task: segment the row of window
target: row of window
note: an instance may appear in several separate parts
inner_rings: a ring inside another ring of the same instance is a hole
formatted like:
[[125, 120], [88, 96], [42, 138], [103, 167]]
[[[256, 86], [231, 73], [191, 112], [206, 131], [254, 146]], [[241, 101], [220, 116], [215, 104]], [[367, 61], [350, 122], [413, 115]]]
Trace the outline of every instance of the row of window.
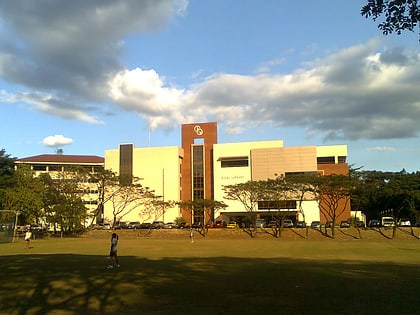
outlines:
[[[226, 157], [224, 158], [220, 158], [221, 166], [222, 168], [235, 167], [248, 167], [249, 165], [249, 161], [248, 157]], [[336, 163], [335, 156], [329, 156], [327, 157], [318, 157], [317, 160], [317, 164], [334, 164]], [[339, 164], [342, 163], [346, 163], [346, 156], [338, 156], [337, 161]]]

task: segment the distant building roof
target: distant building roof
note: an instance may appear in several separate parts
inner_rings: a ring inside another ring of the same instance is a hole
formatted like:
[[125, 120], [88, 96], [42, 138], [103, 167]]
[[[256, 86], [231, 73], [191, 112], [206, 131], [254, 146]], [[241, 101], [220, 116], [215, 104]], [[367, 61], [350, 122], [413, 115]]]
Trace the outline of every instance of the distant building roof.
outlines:
[[18, 159], [14, 162], [21, 163], [59, 163], [80, 164], [104, 164], [104, 158], [99, 156], [87, 155], [71, 155], [49, 154], [42, 154], [44, 155], [39, 155]]

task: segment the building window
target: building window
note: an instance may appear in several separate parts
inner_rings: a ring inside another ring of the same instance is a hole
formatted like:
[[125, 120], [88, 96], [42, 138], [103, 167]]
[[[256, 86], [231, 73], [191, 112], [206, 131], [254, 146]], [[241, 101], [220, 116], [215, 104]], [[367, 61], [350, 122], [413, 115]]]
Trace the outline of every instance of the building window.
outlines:
[[285, 177], [300, 176], [305, 175], [316, 176], [318, 174], [317, 171], [310, 171], [306, 172], [285, 172]]
[[296, 200], [279, 200], [277, 201], [258, 201], [258, 209], [261, 210], [269, 210], [288, 209], [297, 209], [297, 204]]
[[329, 156], [327, 157], [318, 157], [317, 160], [317, 164], [335, 164], [335, 157], [333, 156]]
[[35, 171], [46, 171], [47, 168], [46, 165], [33, 165], [32, 169]]
[[338, 162], [339, 164], [344, 163], [346, 163], [346, 156], [338, 156]]
[[123, 185], [129, 185], [132, 183], [133, 161], [133, 145], [131, 144], [123, 144], [125, 145], [120, 145], [120, 166], [119, 164], [120, 170], [119, 169], [120, 178], [120, 184]]
[[48, 167], [50, 172], [61, 172], [62, 170], [62, 166], [60, 165], [49, 165], [49, 167]]
[[249, 165], [249, 160], [247, 156], [242, 156], [244, 157], [228, 157], [220, 158], [221, 166], [222, 168], [233, 167], [248, 167]]
[[205, 186], [204, 183], [204, 145], [193, 145], [192, 148], [192, 192], [193, 200], [200, 199], [204, 199]]

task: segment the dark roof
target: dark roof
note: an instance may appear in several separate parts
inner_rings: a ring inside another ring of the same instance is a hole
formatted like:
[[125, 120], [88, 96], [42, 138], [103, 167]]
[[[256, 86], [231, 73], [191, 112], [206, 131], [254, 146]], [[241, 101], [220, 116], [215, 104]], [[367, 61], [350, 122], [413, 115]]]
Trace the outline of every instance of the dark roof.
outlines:
[[39, 155], [18, 159], [17, 158], [16, 162], [29, 163], [61, 163], [82, 164], [93, 164], [104, 163], [104, 158], [102, 157], [90, 155], [70, 155], [48, 154], [42, 154], [44, 155]]

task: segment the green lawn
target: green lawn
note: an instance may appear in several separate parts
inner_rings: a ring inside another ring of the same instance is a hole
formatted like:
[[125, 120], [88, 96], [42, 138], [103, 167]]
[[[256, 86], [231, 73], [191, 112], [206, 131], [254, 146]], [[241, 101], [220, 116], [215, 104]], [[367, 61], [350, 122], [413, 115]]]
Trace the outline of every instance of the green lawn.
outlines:
[[0, 243], [1, 280], [0, 285], [0, 314], [419, 314], [420, 264], [420, 240], [389, 240], [373, 241], [361, 240], [339, 241], [335, 240], [313, 241], [309, 240], [289, 241], [278, 239], [221, 239], [197, 238], [193, 244], [187, 239], [121, 238], [119, 248], [121, 269], [105, 269], [108, 262], [106, 258], [109, 248], [109, 238], [49, 239], [33, 241], [29, 250], [25, 250], [21, 238], [14, 243]]

